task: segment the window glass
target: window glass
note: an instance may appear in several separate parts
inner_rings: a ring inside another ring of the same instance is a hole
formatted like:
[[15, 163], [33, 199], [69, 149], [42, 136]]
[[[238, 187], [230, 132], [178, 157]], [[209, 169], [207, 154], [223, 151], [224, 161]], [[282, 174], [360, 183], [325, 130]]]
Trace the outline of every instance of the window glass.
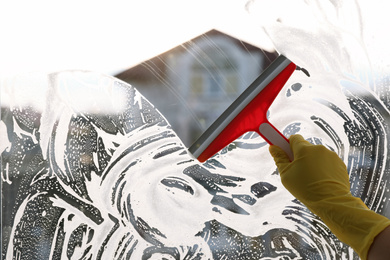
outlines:
[[202, 95], [203, 92], [204, 94], [204, 83], [203, 85], [204, 80], [202, 76], [200, 75], [193, 75], [192, 77], [191, 86], [191, 90], [190, 90], [192, 94], [198, 96]]
[[[292, 7], [287, 3], [283, 9], [274, 1], [265, 9], [261, 1], [247, 1], [247, 12], [253, 15], [253, 25], [266, 32], [275, 49], [267, 51], [216, 29], [205, 32], [158, 56], [151, 58], [113, 76], [81, 70], [67, 70], [54, 73], [34, 73], [20, 75], [1, 81], [1, 165], [2, 259], [319, 259], [359, 259], [352, 249], [338, 240], [322, 222], [284, 188], [265, 141], [253, 131], [242, 135], [205, 163], [198, 163], [186, 149], [281, 52], [309, 72], [310, 77], [296, 70], [267, 112], [268, 118], [286, 137], [298, 133], [314, 144], [322, 144], [336, 152], [348, 167], [352, 194], [361, 198], [369, 208], [390, 218], [390, 181], [389, 159], [390, 85], [389, 56], [376, 37], [377, 25], [370, 20], [379, 14], [369, 14], [364, 3], [305, 3]], [[376, 3], [373, 7], [378, 13], [382, 7]]]

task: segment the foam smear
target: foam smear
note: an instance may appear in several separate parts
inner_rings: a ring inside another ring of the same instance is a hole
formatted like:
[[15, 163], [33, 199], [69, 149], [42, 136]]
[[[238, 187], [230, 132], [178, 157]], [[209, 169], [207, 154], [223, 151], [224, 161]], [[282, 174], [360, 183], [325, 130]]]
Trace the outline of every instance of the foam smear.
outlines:
[[[8, 198], [3, 202], [2, 215], [3, 241], [2, 256], [6, 259], [309, 259], [358, 259], [352, 249], [338, 241], [321, 221], [296, 200], [283, 188], [265, 142], [255, 134], [248, 132], [203, 165], [195, 161], [162, 115], [134, 87], [114, 78], [90, 72], [67, 71], [34, 77], [39, 87], [35, 92], [30, 89], [31, 77], [9, 82], [2, 90], [2, 141], [2, 194]], [[269, 120], [287, 136], [298, 132], [314, 143], [321, 143], [337, 152], [348, 166], [353, 194], [361, 197], [371, 209], [390, 217], [389, 199], [388, 140], [390, 116], [389, 111], [389, 81], [377, 60], [371, 60], [372, 49], [366, 47], [367, 35], [362, 8], [354, 2], [294, 1], [294, 12], [286, 12], [282, 8], [257, 9], [264, 1], [251, 1], [248, 9], [258, 17], [259, 28], [264, 28], [278, 51], [309, 71], [310, 79], [299, 71], [295, 73], [270, 109]], [[291, 4], [292, 1], [272, 1], [268, 4]]]
[[[329, 254], [325, 247], [316, 243], [323, 234], [299, 232], [296, 226], [299, 211], [310, 214], [282, 189], [271, 160], [264, 157], [268, 153], [256, 137], [245, 142], [259, 148], [253, 149], [233, 148], [203, 164], [194, 161], [169, 125], [158, 111], [132, 87], [115, 79], [95, 73], [74, 71], [49, 74], [44, 93], [50, 93], [39, 106], [24, 106], [26, 98], [33, 102], [34, 96], [26, 97], [21, 104], [9, 91], [9, 105], [2, 108], [5, 135], [9, 141], [2, 154], [3, 193], [9, 198], [6, 203], [14, 209], [5, 212], [4, 224], [6, 249], [3, 253], [6, 258], [21, 255], [27, 258], [65, 258], [120, 259], [124, 257], [134, 259], [222, 259], [227, 256], [232, 259], [246, 258], [295, 257]], [[95, 112], [99, 107], [93, 103], [89, 106], [77, 104], [68, 98], [73, 95], [82, 100], [93, 100], [91, 93], [101, 98], [101, 92], [106, 93], [104, 103], [113, 103], [116, 99], [116, 93], [122, 93], [126, 100], [125, 105], [105, 113]], [[94, 91], [74, 92], [74, 81], [78, 87], [94, 88]], [[255, 156], [263, 157], [262, 166], [247, 161]], [[100, 81], [107, 82], [104, 86], [90, 84], [91, 78]], [[7, 86], [22, 91], [29, 84]], [[304, 228], [317, 227], [316, 223], [307, 223]], [[236, 160], [229, 159], [230, 153]]]

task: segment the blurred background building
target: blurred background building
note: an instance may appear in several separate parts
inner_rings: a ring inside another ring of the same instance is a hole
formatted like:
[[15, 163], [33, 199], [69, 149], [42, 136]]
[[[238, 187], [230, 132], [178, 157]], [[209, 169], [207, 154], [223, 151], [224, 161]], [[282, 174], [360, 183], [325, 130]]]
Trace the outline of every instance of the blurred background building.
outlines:
[[214, 121], [260, 74], [278, 54], [268, 52], [217, 30], [211, 30], [162, 54], [145, 61], [125, 71], [118, 73], [116, 77], [134, 86], [153, 104], [157, 107], [170, 123], [185, 145], [190, 146]]

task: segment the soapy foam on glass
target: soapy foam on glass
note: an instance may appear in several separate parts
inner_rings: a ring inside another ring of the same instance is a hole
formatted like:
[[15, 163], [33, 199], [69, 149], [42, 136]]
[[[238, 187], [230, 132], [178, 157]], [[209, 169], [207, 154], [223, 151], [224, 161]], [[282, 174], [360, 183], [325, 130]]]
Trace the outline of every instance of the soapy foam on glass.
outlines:
[[[305, 210], [302, 206], [293, 204], [294, 208], [286, 207], [285, 203], [273, 203], [278, 200], [292, 201], [293, 197], [283, 190], [272, 163], [264, 164], [269, 170], [260, 177], [254, 170], [257, 166], [238, 175], [234, 165], [230, 167], [214, 159], [203, 165], [192, 159], [179, 139], [161, 115], [132, 87], [114, 79], [94, 73], [73, 71], [49, 75], [46, 81], [39, 77], [39, 82], [44, 82], [43, 92], [35, 94], [46, 96], [45, 103], [35, 106], [28, 102], [34, 100], [34, 96], [13, 96], [12, 89], [29, 87], [34, 78], [29, 77], [17, 84], [12, 84], [5, 91], [10, 108], [3, 108], [3, 120], [8, 128], [7, 134], [10, 146], [6, 148], [2, 158], [6, 178], [10, 187], [15, 187], [20, 191], [15, 199], [14, 224], [6, 223], [9, 232], [7, 258], [20, 254], [28, 258], [62, 257], [79, 258], [83, 257], [119, 259], [125, 255], [134, 259], [175, 256], [181, 258], [201, 259], [231, 257], [256, 257], [314, 255], [317, 251], [310, 241], [314, 238], [293, 228], [296, 221], [287, 219], [288, 211]], [[105, 93], [105, 104], [116, 102], [118, 93], [127, 98], [121, 106], [104, 114], [99, 112], [99, 104], [91, 103], [87, 106], [84, 102], [92, 93], [98, 97]], [[78, 93], [71, 84], [77, 81], [85, 82], [86, 87], [95, 86], [95, 91]], [[259, 137], [251, 142], [259, 146]], [[240, 156], [251, 150], [242, 149]], [[246, 163], [242, 158], [237, 158], [239, 163]], [[77, 96], [70, 103], [68, 97]], [[97, 83], [101, 80], [106, 83], [101, 86]], [[294, 243], [299, 238], [302, 243]]]
[[[71, 71], [48, 75], [20, 77], [16, 82], [8, 82], [2, 90], [2, 165], [3, 195], [17, 189], [14, 199], [3, 201], [3, 208], [10, 208], [3, 223], [4, 247], [1, 252], [7, 259], [17, 255], [25, 258], [120, 259], [277, 259], [281, 258], [330, 259], [337, 256], [343, 259], [357, 259], [352, 250], [338, 241], [321, 222], [283, 188], [265, 142], [253, 133], [246, 134], [203, 165], [191, 159], [184, 146], [161, 114], [134, 88], [112, 78], [94, 73]], [[295, 73], [270, 109], [270, 120], [287, 136], [298, 132], [314, 143], [321, 143], [336, 151], [348, 166], [353, 194], [361, 197], [369, 207], [389, 217], [388, 146], [387, 136], [389, 119], [386, 75], [377, 78], [356, 66], [363, 63], [350, 60], [360, 53], [337, 52], [345, 41], [344, 28], [334, 29], [335, 18], [329, 23], [315, 26], [307, 31], [281, 22], [266, 24], [265, 28], [277, 49], [299, 65], [308, 69], [312, 77]], [[316, 13], [324, 9], [308, 6]], [[315, 39], [323, 43], [306, 45]], [[32, 86], [38, 86], [36, 92], [30, 92]], [[342, 7], [327, 10], [345, 11]]]

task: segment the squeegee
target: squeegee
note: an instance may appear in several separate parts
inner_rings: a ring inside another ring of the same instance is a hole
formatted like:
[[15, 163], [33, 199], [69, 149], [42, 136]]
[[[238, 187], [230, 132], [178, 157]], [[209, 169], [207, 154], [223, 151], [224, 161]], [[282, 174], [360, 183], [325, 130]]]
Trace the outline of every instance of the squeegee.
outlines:
[[[258, 133], [267, 142], [272, 145], [276, 145], [283, 149], [287, 154], [292, 162], [293, 154], [290, 147], [288, 139], [275, 127], [267, 120], [267, 112], [272, 103], [289, 78], [296, 69], [301, 69], [283, 55], [279, 55], [264, 71], [221, 115], [195, 142], [188, 150], [201, 162], [206, 161], [236, 139], [247, 132], [253, 131]], [[307, 71], [303, 69], [302, 70], [308, 75]]]

